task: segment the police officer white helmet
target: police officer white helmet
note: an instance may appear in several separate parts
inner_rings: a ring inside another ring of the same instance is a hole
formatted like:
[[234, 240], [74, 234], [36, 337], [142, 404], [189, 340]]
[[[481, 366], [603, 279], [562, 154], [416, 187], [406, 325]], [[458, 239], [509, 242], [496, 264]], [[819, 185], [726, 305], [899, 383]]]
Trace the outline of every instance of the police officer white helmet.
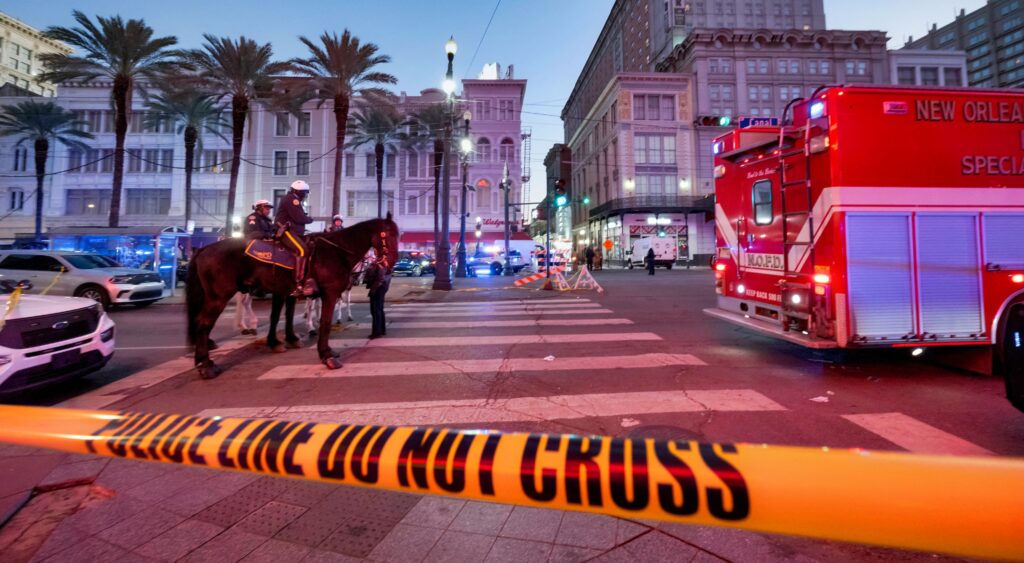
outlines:
[[268, 208], [273, 208], [271, 202], [265, 199], [259, 199], [253, 204], [252, 209], [257, 210], [264, 205]]
[[302, 192], [309, 192], [309, 186], [306, 181], [300, 180], [296, 180], [290, 186], [293, 191]]

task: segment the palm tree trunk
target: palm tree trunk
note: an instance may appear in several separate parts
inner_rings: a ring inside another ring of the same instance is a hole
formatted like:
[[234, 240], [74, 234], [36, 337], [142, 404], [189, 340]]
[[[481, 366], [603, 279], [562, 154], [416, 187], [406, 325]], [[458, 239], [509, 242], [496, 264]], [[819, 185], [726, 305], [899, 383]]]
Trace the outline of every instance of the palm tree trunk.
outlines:
[[375, 146], [376, 178], [377, 186], [377, 214], [378, 218], [383, 218], [383, 192], [382, 188], [385, 147], [383, 143], [376, 143]]
[[332, 217], [340, 214], [341, 196], [341, 181], [342, 175], [341, 171], [342, 163], [343, 151], [347, 129], [347, 124], [349, 109], [349, 100], [347, 96], [343, 95], [339, 95], [334, 97], [334, 111], [336, 123], [335, 156], [334, 154], [334, 178], [332, 204]]
[[232, 236], [232, 217], [235, 204], [242, 149], [245, 122], [249, 108], [249, 100], [245, 96], [235, 95], [232, 99], [232, 161], [230, 173], [227, 206], [227, 214], [224, 235], [228, 237]]
[[[185, 211], [184, 215], [186, 234], [191, 218], [192, 179], [194, 164], [194, 155], [198, 137], [198, 132], [196, 128], [192, 126], [186, 126], [184, 133], [184, 138], [185, 158], [184, 162], [185, 168]], [[190, 257], [192, 249], [191, 244], [191, 235], [187, 235], [185, 242], [185, 250], [186, 256]]]
[[440, 183], [441, 169], [443, 154], [443, 142], [439, 139], [435, 139], [433, 144], [434, 170], [434, 224], [434, 255], [437, 256], [440, 248], [440, 243], [439, 239], [440, 235], [439, 219], [440, 215]]
[[43, 194], [43, 188], [45, 172], [45, 166], [48, 155], [48, 150], [49, 142], [45, 139], [37, 139], [34, 144], [34, 153], [36, 177], [35, 206], [35, 222], [34, 239], [36, 243], [41, 242], [42, 238]]
[[125, 140], [128, 127], [128, 102], [131, 91], [131, 79], [118, 75], [114, 80], [112, 92], [115, 108], [115, 139], [114, 164], [109, 219], [107, 224], [111, 227], [118, 227], [121, 210], [121, 202], [125, 154]]

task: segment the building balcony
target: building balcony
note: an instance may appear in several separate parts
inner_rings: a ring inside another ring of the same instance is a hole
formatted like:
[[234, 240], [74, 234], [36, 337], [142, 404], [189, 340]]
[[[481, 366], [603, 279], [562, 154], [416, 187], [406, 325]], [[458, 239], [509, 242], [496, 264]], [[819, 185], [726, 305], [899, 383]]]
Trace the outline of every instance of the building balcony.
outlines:
[[699, 196], [677, 195], [639, 195], [613, 199], [593, 208], [589, 212], [589, 220], [595, 220], [626, 213], [683, 213], [697, 211], [709, 211], [713, 209], [714, 201], [713, 195]]

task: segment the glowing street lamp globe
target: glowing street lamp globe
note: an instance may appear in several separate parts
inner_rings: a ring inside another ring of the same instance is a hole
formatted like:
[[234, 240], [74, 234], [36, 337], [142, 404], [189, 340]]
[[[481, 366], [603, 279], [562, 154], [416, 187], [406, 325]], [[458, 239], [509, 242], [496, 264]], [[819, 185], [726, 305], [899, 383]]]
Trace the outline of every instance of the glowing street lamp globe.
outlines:
[[445, 44], [445, 50], [446, 54], [450, 56], [454, 56], [457, 52], [457, 44], [452, 35], [449, 40]]

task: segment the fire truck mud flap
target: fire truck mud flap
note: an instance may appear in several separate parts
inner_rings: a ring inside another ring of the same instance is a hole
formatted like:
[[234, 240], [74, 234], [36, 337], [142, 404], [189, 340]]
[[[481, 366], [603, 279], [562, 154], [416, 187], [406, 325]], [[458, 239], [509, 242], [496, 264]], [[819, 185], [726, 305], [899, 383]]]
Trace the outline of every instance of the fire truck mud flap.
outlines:
[[831, 349], [838, 348], [837, 343], [833, 341], [809, 338], [808, 336], [798, 333], [783, 331], [782, 328], [735, 313], [715, 308], [709, 308], [702, 310], [706, 315], [759, 332], [766, 335], [785, 340], [811, 349]]
[[1024, 412], [1024, 301], [1012, 305], [1009, 309], [1002, 339], [1002, 356], [1007, 395], [1008, 400], [1018, 409]]

